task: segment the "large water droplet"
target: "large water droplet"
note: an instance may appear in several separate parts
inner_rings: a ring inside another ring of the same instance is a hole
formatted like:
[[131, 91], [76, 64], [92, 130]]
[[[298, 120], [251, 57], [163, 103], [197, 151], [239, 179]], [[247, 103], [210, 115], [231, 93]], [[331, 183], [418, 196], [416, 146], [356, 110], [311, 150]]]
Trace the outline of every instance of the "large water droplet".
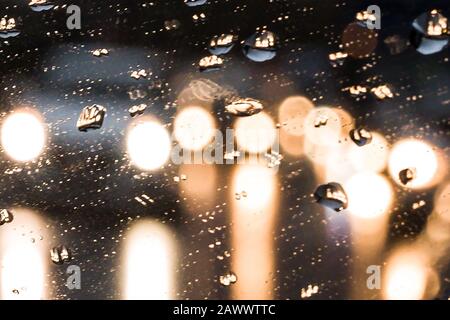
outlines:
[[243, 47], [243, 51], [246, 57], [253, 61], [258, 62], [262, 62], [273, 59], [276, 55], [276, 51], [277, 41], [276, 36], [273, 32], [266, 30], [256, 32], [256, 33], [251, 36], [244, 42]]
[[444, 49], [447, 45], [449, 40], [448, 27], [448, 19], [436, 10], [432, 10], [432, 11], [424, 13], [415, 19], [412, 25], [413, 29], [411, 36], [411, 42], [418, 52], [424, 55], [434, 54]]
[[317, 202], [338, 212], [343, 210], [348, 207], [348, 199], [346, 194], [342, 186], [338, 183], [334, 182], [330, 182], [330, 183], [319, 186], [315, 191], [314, 196]]
[[260, 101], [250, 98], [242, 98], [235, 100], [230, 103], [227, 105], [225, 107], [226, 112], [232, 114], [236, 116], [245, 117], [254, 115], [262, 111], [264, 107]]
[[228, 53], [233, 48], [236, 41], [237, 41], [237, 37], [231, 34], [223, 34], [219, 36], [214, 36], [211, 40], [208, 48], [211, 53], [215, 55], [223, 55]]
[[363, 128], [359, 127], [361, 128], [352, 129], [349, 134], [351, 139], [356, 145], [360, 146], [360, 147], [370, 143], [372, 140], [372, 134], [368, 131]]
[[77, 127], [79, 131], [83, 131], [85, 132], [91, 129], [99, 129], [102, 125], [106, 114], [106, 110], [103, 106], [95, 104], [91, 106], [86, 106], [82, 111], [77, 122]]
[[399, 179], [403, 185], [406, 185], [414, 179], [415, 179], [416, 175], [416, 169], [414, 168], [408, 168], [401, 170], [399, 173]]

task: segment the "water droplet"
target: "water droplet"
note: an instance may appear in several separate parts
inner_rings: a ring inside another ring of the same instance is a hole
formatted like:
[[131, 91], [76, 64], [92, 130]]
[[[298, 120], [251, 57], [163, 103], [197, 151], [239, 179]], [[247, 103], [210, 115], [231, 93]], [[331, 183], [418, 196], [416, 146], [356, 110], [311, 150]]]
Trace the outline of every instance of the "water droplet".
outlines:
[[51, 9], [55, 6], [52, 2], [45, 0], [31, 0], [31, 2], [29, 4], [30, 8], [34, 11], [37, 12], [46, 11]]
[[250, 98], [241, 98], [231, 102], [231, 103], [225, 106], [225, 111], [236, 116], [245, 117], [254, 115], [262, 111], [264, 107], [260, 101]]
[[360, 146], [360, 147], [370, 143], [372, 140], [372, 134], [368, 131], [361, 127], [356, 129], [352, 129], [349, 134], [351, 139], [356, 145]]
[[106, 115], [106, 110], [103, 106], [95, 104], [91, 106], [86, 106], [82, 111], [77, 122], [77, 127], [79, 131], [85, 132], [91, 129], [98, 129], [102, 126], [104, 119]]
[[171, 19], [173, 20], [167, 20], [164, 22], [164, 26], [166, 30], [170, 31], [179, 29], [179, 28], [181, 25], [180, 21], [175, 19]]
[[217, 70], [221, 68], [223, 64], [223, 59], [215, 55], [211, 55], [213, 56], [208, 56], [201, 59], [198, 66], [200, 71], [202, 72], [207, 71]]
[[231, 51], [231, 50], [234, 46], [234, 45], [237, 40], [237, 36], [235, 36], [231, 34], [223, 34], [219, 36], [214, 36], [211, 40], [208, 48], [211, 53], [211, 54], [218, 55], [224, 55]]
[[330, 208], [338, 212], [339, 212], [347, 208], [348, 204], [348, 199], [346, 194], [342, 186], [338, 183], [334, 182], [330, 182], [330, 183], [319, 186], [316, 190], [314, 194], [316, 201], [320, 204]]
[[418, 52], [424, 55], [434, 54], [443, 50], [447, 45], [449, 40], [448, 25], [448, 19], [437, 10], [432, 10], [429, 12], [425, 12], [415, 19], [412, 25], [413, 29], [411, 36], [411, 42]]
[[314, 127], [317, 128], [324, 126], [326, 126], [328, 122], [328, 117], [327, 115], [322, 113], [318, 113], [315, 119], [314, 120]]
[[207, 1], [208, 0], [184, 0], [184, 3], [189, 6], [192, 7], [204, 5]]
[[93, 55], [97, 57], [103, 56], [107, 56], [109, 53], [110, 52], [106, 49], [105, 48], [101, 49], [97, 49], [92, 52]]
[[0, 212], [0, 226], [6, 223], [9, 223], [13, 221], [14, 217], [11, 211], [10, 211], [6, 209], [1, 209]]
[[146, 109], [147, 107], [147, 105], [145, 104], [138, 104], [140, 105], [135, 105], [129, 108], [128, 110], [131, 117], [136, 117], [134, 116], [142, 115]]
[[375, 96], [377, 98], [381, 100], [383, 100], [387, 98], [393, 98], [394, 96], [391, 89], [388, 85], [380, 85], [380, 86], [372, 88], [371, 91]]
[[231, 272], [227, 272], [226, 274], [219, 277], [219, 282], [224, 286], [228, 286], [237, 282], [237, 277], [235, 273], [230, 271]]
[[246, 57], [253, 61], [258, 62], [262, 62], [273, 59], [276, 55], [276, 51], [277, 41], [276, 35], [272, 32], [267, 30], [257, 32], [251, 36], [244, 42], [243, 47], [243, 51]]
[[329, 54], [329, 60], [333, 67], [342, 66], [345, 60], [348, 56], [348, 54], [344, 52], [335, 52], [337, 53], [333, 53]]
[[143, 69], [136, 71], [132, 71], [131, 75], [129, 76], [137, 80], [141, 78], [141, 77], [143, 78], [147, 78], [148, 74], [146, 70], [144, 69]]
[[401, 170], [399, 173], [399, 180], [400, 180], [402, 184], [406, 185], [413, 180], [416, 176], [416, 169], [414, 168], [408, 168]]
[[270, 168], [278, 167], [281, 163], [282, 158], [283, 160], [283, 155], [280, 154], [280, 153], [273, 151], [271, 153], [267, 153], [266, 152], [265, 157], [267, 160], [267, 167]]
[[71, 252], [66, 246], [62, 245], [59, 245], [61, 246], [53, 247], [50, 251], [50, 256], [53, 263], [60, 265], [71, 260], [72, 257]]
[[18, 36], [20, 33], [20, 31], [16, 29], [16, 23], [14, 18], [10, 18], [8, 19], [4, 17], [0, 19], [0, 38], [8, 38]]

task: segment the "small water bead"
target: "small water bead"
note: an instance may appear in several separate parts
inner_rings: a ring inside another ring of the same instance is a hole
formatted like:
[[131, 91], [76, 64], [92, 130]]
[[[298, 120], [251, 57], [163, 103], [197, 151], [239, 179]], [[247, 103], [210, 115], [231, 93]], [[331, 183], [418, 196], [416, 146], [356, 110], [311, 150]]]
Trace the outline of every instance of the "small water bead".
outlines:
[[135, 105], [133, 106], [128, 109], [128, 111], [131, 117], [136, 117], [134, 116], [142, 115], [146, 109], [147, 107], [147, 105], [142, 103], [143, 104]]
[[377, 98], [380, 100], [383, 100], [387, 98], [393, 98], [394, 96], [394, 95], [391, 89], [388, 85], [380, 85], [380, 86], [372, 88], [371, 91], [375, 96]]
[[346, 194], [342, 186], [338, 183], [334, 182], [330, 182], [330, 183], [319, 186], [316, 190], [314, 194], [316, 201], [320, 204], [332, 209], [337, 212], [340, 212], [348, 207], [348, 199]]
[[422, 14], [414, 20], [413, 25], [412, 23], [413, 30], [411, 34], [411, 42], [418, 52], [424, 55], [434, 54], [443, 50], [447, 45], [449, 40], [448, 19], [437, 10], [432, 10]]
[[225, 275], [221, 275], [219, 278], [219, 281], [221, 285], [226, 286], [228, 286], [237, 282], [237, 277], [235, 273], [230, 271], [231, 272], [227, 272]]
[[139, 80], [141, 78], [147, 78], [148, 74], [146, 70], [144, 69], [143, 69], [136, 71], [132, 71], [131, 75], [129, 76], [137, 80]]
[[266, 30], [256, 32], [256, 33], [251, 36], [244, 42], [243, 47], [243, 51], [246, 57], [253, 61], [258, 62], [262, 62], [267, 61], [273, 59], [276, 55], [277, 44], [277, 40], [276, 36], [273, 32]]
[[72, 257], [71, 252], [66, 246], [62, 245], [59, 245], [61, 246], [53, 247], [50, 251], [50, 256], [53, 263], [60, 265], [71, 260]]
[[199, 62], [198, 66], [200, 71], [203, 72], [208, 71], [217, 70], [221, 68], [223, 64], [223, 59], [215, 55], [211, 55], [213, 56], [208, 56], [201, 59]]
[[38, 12], [51, 10], [55, 6], [54, 3], [51, 2], [47, 0], [31, 0], [31, 2], [29, 4], [30, 7], [33, 11]]
[[18, 36], [20, 33], [20, 31], [16, 29], [16, 22], [14, 18], [8, 18], [4, 17], [0, 19], [0, 38], [8, 38]]
[[230, 114], [241, 117], [246, 117], [254, 115], [262, 111], [264, 108], [263, 104], [259, 101], [255, 99], [249, 98], [242, 98], [235, 100], [225, 106], [225, 111]]
[[77, 127], [79, 131], [85, 132], [89, 130], [99, 129], [102, 125], [106, 114], [106, 108], [100, 105], [95, 104], [91, 106], [86, 106], [82, 111], [77, 122]]
[[211, 39], [208, 50], [212, 53], [210, 54], [219, 55], [224, 55], [231, 51], [231, 50], [234, 46], [236, 41], [237, 41], [237, 36], [235, 36], [231, 34], [223, 34], [219, 36], [215, 36]]
[[0, 226], [7, 223], [11, 223], [13, 221], [14, 217], [11, 211], [10, 211], [6, 209], [1, 209], [0, 212]]
[[352, 129], [349, 133], [351, 140], [357, 145], [361, 147], [366, 145], [370, 143], [372, 140], [372, 134], [364, 128], [360, 127], [361, 128]]
[[97, 49], [92, 52], [92, 54], [96, 57], [106, 56], [110, 53], [109, 52], [107, 49], [103, 48], [104, 49]]
[[348, 54], [344, 52], [339, 52], [341, 51], [329, 54], [329, 60], [333, 67], [335, 67], [342, 66], [345, 60], [348, 56]]
[[406, 185], [410, 182], [415, 179], [416, 175], [416, 169], [414, 168], [408, 168], [401, 170], [399, 173], [399, 178], [400, 182], [404, 185]]
[[192, 7], [199, 6], [203, 5], [207, 3], [207, 0], [184, 0], [184, 2], [187, 6]]

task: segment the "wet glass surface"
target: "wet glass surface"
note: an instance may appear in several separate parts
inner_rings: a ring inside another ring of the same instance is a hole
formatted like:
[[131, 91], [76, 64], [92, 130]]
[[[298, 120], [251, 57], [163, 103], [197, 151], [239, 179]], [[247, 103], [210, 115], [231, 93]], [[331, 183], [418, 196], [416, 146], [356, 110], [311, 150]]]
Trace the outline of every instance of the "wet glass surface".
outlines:
[[[449, 1], [278, 1], [274, 0], [142, 1], [21, 1], [2, 0], [0, 10], [0, 118], [1, 141], [0, 170], [0, 298], [5, 299], [253, 299], [448, 299], [450, 295], [450, 228], [448, 162], [449, 148], [450, 66], [446, 17], [450, 17]], [[80, 29], [68, 29], [69, 5], [80, 7]], [[373, 3], [381, 8], [381, 29], [367, 27], [376, 18], [364, 11]], [[204, 154], [200, 162], [174, 155], [176, 149]]]

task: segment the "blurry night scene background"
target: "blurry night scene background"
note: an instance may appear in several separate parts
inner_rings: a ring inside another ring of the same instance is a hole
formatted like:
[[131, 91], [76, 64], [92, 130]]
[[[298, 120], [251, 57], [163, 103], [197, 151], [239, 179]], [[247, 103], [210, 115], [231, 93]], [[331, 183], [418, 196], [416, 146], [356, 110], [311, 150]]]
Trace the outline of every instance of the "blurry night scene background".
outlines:
[[[448, 169], [449, 146], [450, 70], [447, 19], [450, 15], [450, 1], [406, 0], [391, 1], [239, 0], [52, 1], [30, 5], [28, 0], [1, 1], [0, 8], [0, 100], [0, 210], [0, 299], [450, 299], [450, 187]], [[174, 163], [169, 155], [176, 146], [197, 152], [209, 147], [217, 130], [225, 135], [226, 129], [235, 129], [235, 151], [261, 156], [252, 164]], [[76, 127], [82, 108], [95, 105], [105, 107], [106, 115], [101, 127], [83, 132]], [[81, 29], [69, 30], [66, 24], [70, 4], [81, 7]], [[366, 22], [374, 17], [364, 11], [372, 4], [381, 8], [381, 29], [369, 29]], [[70, 289], [66, 284], [70, 265], [81, 269], [81, 289]], [[369, 289], [367, 283], [369, 267], [380, 268], [380, 287]], [[328, 188], [323, 197], [334, 198], [343, 189], [343, 199], [317, 199], [318, 186]], [[279, 153], [271, 153], [270, 146], [279, 143]], [[331, 208], [340, 200], [345, 208]], [[334, 181], [339, 188], [333, 191], [329, 184]]]

